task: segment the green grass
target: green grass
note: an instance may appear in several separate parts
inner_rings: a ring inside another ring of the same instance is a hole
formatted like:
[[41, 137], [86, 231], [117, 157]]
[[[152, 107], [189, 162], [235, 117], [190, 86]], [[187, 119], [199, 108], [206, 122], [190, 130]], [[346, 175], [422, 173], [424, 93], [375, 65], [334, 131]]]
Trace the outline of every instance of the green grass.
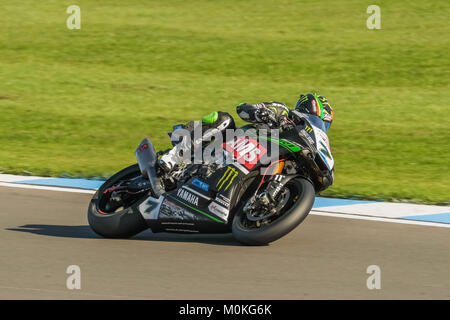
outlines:
[[[1, 2], [0, 11], [0, 171], [41, 175], [107, 176], [135, 161], [133, 151], [142, 138], [149, 136], [159, 149], [169, 146], [168, 132], [173, 124], [197, 119], [214, 110], [228, 111], [234, 115], [237, 103], [277, 100], [293, 106], [299, 93], [315, 90], [328, 97], [335, 108], [335, 119], [329, 134], [336, 165], [336, 183], [322, 194], [328, 196], [380, 199], [405, 199], [418, 202], [449, 203], [450, 123], [450, 58], [449, 22], [450, 2], [443, 0], [419, 1], [377, 1], [366, 3], [355, 0], [331, 1], [265, 0], [237, 1], [192, 0], [140, 1], [49, 1], [13, 0]], [[76, 3], [81, 7], [81, 30], [67, 30], [65, 8]], [[381, 7], [381, 30], [366, 29], [367, 6], [374, 3]]]

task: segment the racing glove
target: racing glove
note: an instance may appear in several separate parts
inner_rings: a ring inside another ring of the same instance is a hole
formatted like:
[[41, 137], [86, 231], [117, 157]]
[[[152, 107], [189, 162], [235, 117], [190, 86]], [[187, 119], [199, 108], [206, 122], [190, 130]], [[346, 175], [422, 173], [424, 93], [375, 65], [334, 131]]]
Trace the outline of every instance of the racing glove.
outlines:
[[242, 103], [237, 106], [237, 112], [240, 117], [244, 120], [248, 122], [259, 123], [265, 123], [272, 127], [280, 126], [288, 117], [289, 113], [288, 107], [281, 103], [277, 102], [264, 102], [257, 104], [253, 104]]

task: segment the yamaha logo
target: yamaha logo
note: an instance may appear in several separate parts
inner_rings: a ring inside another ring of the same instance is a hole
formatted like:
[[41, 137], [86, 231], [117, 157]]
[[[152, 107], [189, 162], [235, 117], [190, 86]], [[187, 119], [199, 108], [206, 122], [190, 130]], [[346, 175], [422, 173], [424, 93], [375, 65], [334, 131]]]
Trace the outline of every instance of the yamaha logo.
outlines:
[[188, 192], [183, 189], [180, 189], [177, 194], [178, 197], [196, 206], [198, 206], [199, 201], [198, 197]]

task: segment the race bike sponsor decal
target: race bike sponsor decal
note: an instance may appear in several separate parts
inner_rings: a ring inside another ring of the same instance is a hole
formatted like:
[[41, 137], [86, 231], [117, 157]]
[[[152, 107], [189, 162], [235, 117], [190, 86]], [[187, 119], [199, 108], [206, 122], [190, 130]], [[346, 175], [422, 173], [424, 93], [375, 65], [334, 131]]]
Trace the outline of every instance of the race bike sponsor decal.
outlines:
[[[297, 152], [301, 150], [301, 147], [290, 141], [282, 139], [281, 139], [279, 140], [278, 141], [279, 145], [293, 152]], [[271, 141], [275, 141], [273, 138]]]
[[226, 150], [224, 150], [225, 156], [227, 160], [227, 162], [229, 158], [230, 160], [226, 163], [230, 163], [239, 170], [245, 175], [249, 174], [250, 171], [244, 166], [238, 162], [234, 161], [234, 154]]
[[226, 222], [229, 214], [229, 210], [227, 208], [223, 207], [217, 203], [216, 202], [212, 202], [208, 207], [208, 210], [212, 213], [223, 219]]
[[[186, 208], [185, 211], [191, 213], [189, 214], [194, 214], [193, 212], [195, 212], [200, 214], [202, 215], [195, 215], [195, 220], [202, 220], [206, 217], [210, 219], [220, 223], [224, 223], [223, 221], [213, 216], [212, 216], [205, 212], [197, 208], [193, 207], [188, 204], [169, 194], [170, 195], [167, 195], [169, 198], [179, 203], [188, 208], [190, 209], [188, 211]], [[192, 212], [189, 211], [190, 210], [192, 210]]]
[[309, 133], [312, 133], [313, 131], [313, 130], [310, 126], [306, 125], [305, 124], [304, 130]]
[[234, 180], [239, 174], [239, 172], [235, 169], [231, 167], [227, 167], [227, 169], [220, 180], [218, 182], [216, 186], [218, 189], [219, 192], [223, 187], [225, 187], [224, 190], [225, 191], [231, 186]]
[[213, 199], [209, 197], [208, 196], [201, 193], [187, 186], [183, 186], [182, 188], [183, 188], [194, 194], [203, 198], [209, 201], [210, 201]]
[[158, 218], [158, 214], [162, 203], [163, 197], [161, 197], [158, 199], [151, 197], [149, 197], [146, 201], [142, 202], [139, 206], [139, 211], [146, 220], [155, 220]]
[[317, 143], [317, 147], [318, 153], [322, 159], [325, 163], [329, 170], [332, 170], [334, 166], [334, 161], [333, 157], [331, 153], [329, 142], [327, 134], [318, 128], [315, 128], [314, 132]]
[[221, 194], [218, 194], [216, 198], [215, 197], [215, 201], [219, 203], [228, 208], [230, 204], [230, 199], [226, 197]]
[[178, 222], [180, 223], [185, 223], [181, 221], [194, 221], [199, 220], [199, 216], [192, 213], [180, 206], [179, 206], [172, 202], [165, 199], [162, 204], [160, 209], [159, 216], [158, 218], [164, 221], [167, 219], [176, 220], [180, 221]]
[[285, 185], [280, 183], [286, 177], [283, 175], [276, 175], [274, 178], [274, 180], [277, 185], [277, 186], [273, 192], [272, 195], [273, 199], [277, 198], [276, 197]]
[[200, 179], [195, 179], [192, 181], [192, 185], [193, 185], [203, 190], [204, 191], [209, 191], [209, 186], [208, 184], [204, 182], [199, 180]]
[[251, 170], [257, 163], [263, 155], [267, 153], [267, 149], [261, 145], [255, 140], [248, 137], [238, 137], [234, 140], [224, 143], [224, 148], [228, 151], [232, 153], [238, 162], [244, 165], [247, 169]]
[[292, 152], [297, 152], [301, 150], [302, 149], [300, 145], [298, 145], [295, 143], [294, 142], [283, 139], [278, 139], [267, 137], [266, 138], [262, 138], [271, 142], [279, 144], [279, 145], [288, 150]]
[[193, 205], [198, 206], [199, 200], [198, 196], [194, 195], [191, 193], [183, 189], [179, 189], [177, 193], [177, 196], [182, 199]]
[[311, 145], [314, 145], [315, 143], [313, 139], [306, 131], [307, 130], [302, 129], [300, 132], [301, 136], [305, 138]]
[[174, 228], [165, 228], [165, 231], [172, 232], [177, 232], [194, 233], [199, 233], [199, 231], [197, 230], [184, 229]]
[[320, 143], [321, 148], [319, 148], [319, 151], [329, 159], [332, 159], [331, 155], [329, 153], [326, 146], [325, 145], [321, 140]]

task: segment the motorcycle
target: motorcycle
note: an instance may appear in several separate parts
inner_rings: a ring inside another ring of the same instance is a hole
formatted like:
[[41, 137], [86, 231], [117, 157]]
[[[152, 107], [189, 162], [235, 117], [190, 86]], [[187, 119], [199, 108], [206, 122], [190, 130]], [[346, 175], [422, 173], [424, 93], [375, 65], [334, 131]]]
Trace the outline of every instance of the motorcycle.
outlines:
[[[109, 178], [97, 191], [90, 202], [88, 210], [88, 219], [90, 227], [99, 235], [108, 238], [128, 238], [148, 228], [153, 232], [198, 233], [231, 233], [240, 242], [247, 245], [265, 245], [282, 237], [298, 226], [306, 217], [312, 208], [316, 193], [327, 187], [327, 180], [333, 173], [334, 162], [323, 122], [318, 117], [291, 111], [291, 122], [289, 127], [280, 132], [278, 137], [265, 136], [266, 147], [261, 142], [261, 138], [253, 134], [261, 128], [254, 124], [241, 127], [247, 136], [232, 139], [223, 143], [223, 152], [234, 161], [230, 162], [199, 164], [181, 164], [169, 174], [158, 168], [158, 157], [166, 152], [156, 152], [150, 140], [146, 138], [140, 143], [135, 152], [138, 163], [124, 169]], [[276, 146], [279, 151], [276, 158], [269, 158], [269, 164], [266, 168], [261, 162], [262, 155], [268, 155]]]

